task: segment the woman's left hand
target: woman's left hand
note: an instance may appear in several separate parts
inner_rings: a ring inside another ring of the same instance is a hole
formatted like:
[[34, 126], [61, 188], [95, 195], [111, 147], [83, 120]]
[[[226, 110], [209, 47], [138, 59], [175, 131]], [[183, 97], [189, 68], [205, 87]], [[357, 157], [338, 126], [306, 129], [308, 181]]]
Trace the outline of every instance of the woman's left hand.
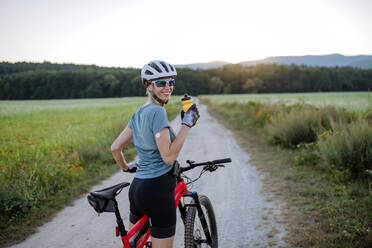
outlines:
[[198, 110], [195, 104], [194, 103], [186, 113], [182, 110], [181, 112], [181, 116], [182, 124], [187, 126], [191, 128], [191, 127], [195, 126], [197, 122], [200, 117], [199, 111]]

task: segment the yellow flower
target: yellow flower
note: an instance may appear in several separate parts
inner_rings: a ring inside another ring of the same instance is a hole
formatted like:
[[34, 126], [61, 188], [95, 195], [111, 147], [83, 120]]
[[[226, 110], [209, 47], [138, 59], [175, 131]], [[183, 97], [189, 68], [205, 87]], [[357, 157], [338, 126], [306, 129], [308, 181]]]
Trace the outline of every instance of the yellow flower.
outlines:
[[318, 136], [321, 137], [328, 135], [329, 131], [327, 130], [325, 131], [321, 134]]
[[80, 173], [82, 170], [83, 172], [83, 167], [81, 166], [72, 166], [70, 169], [71, 172], [76, 175]]

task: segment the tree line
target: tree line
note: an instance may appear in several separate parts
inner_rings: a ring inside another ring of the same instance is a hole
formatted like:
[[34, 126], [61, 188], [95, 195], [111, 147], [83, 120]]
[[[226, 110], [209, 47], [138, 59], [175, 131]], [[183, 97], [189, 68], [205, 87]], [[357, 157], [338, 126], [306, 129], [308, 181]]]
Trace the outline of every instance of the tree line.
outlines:
[[[372, 70], [366, 70], [347, 67], [313, 67], [293, 65], [264, 64], [246, 67], [239, 64], [232, 64], [217, 69], [203, 70], [193, 70], [185, 68], [176, 69], [178, 73], [174, 94], [182, 94], [186, 93], [194, 95], [203, 94], [258, 93], [303, 92], [350, 91], [365, 91], [372, 88]], [[146, 90], [141, 86], [140, 69], [130, 68], [100, 67], [93, 65], [55, 64], [47, 62], [41, 63], [13, 63], [1, 62], [0, 67], [0, 99], [4, 100], [17, 99], [56, 99], [79, 98], [119, 97], [132, 96], [143, 96]]]

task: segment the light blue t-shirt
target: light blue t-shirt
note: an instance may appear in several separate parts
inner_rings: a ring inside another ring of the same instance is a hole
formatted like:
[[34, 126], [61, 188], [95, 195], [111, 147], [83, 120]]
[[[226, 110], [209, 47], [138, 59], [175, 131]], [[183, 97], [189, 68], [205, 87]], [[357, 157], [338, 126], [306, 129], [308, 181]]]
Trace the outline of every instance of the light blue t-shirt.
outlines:
[[147, 104], [149, 105], [142, 106], [132, 117], [127, 126], [132, 129], [133, 141], [139, 157], [138, 165], [135, 177], [144, 179], [147, 178], [154, 178], [163, 175], [172, 169], [172, 166], [167, 165], [162, 159], [155, 140], [155, 134], [159, 132], [164, 128], [168, 127], [170, 132], [170, 138], [172, 143], [175, 138], [175, 134], [168, 122], [166, 111], [163, 107], [155, 104]]

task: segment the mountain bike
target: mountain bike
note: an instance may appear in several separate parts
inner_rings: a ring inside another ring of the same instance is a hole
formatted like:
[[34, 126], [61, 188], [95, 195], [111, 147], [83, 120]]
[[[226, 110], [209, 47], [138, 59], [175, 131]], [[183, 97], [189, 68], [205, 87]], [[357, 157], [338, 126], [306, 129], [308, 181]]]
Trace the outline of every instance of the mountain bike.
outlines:
[[[195, 161], [186, 160], [188, 166], [180, 168], [180, 164], [176, 161], [173, 168], [173, 174], [176, 178], [175, 196], [176, 206], [179, 209], [181, 218], [185, 226], [184, 239], [186, 248], [203, 247], [210, 247], [214, 248], [218, 247], [218, 242], [217, 225], [213, 209], [212, 204], [208, 197], [204, 195], [199, 195], [194, 191], [190, 191], [192, 184], [199, 179], [207, 171], [213, 172], [220, 167], [225, 167], [222, 164], [231, 162], [231, 158], [227, 158], [199, 163], [195, 163]], [[115, 213], [117, 225], [116, 230], [116, 237], [120, 236], [125, 248], [152, 248], [151, 241], [148, 241], [150, 234], [148, 216], [144, 215], [131, 229], [127, 231], [121, 217], [117, 202], [115, 198], [124, 188], [130, 185], [127, 181], [98, 191], [90, 192], [87, 197], [89, 204], [94, 208], [97, 213], [110, 212]], [[204, 166], [199, 175], [196, 179], [191, 179], [182, 173], [200, 166]], [[183, 200], [181, 203], [181, 197]]]

